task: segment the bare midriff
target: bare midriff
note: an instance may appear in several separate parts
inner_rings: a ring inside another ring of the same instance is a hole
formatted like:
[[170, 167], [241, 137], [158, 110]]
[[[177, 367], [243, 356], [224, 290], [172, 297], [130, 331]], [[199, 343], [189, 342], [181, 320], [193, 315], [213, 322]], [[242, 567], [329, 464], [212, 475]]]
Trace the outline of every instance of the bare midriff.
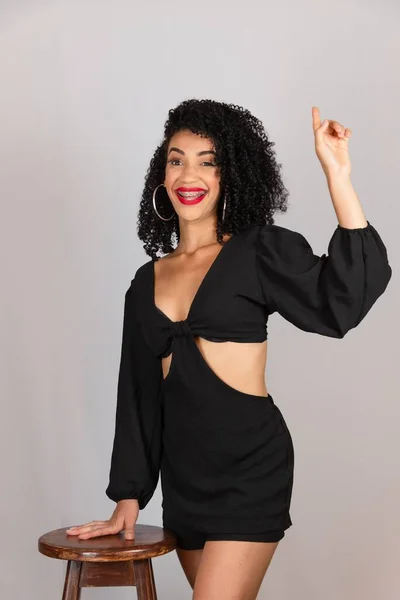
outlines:
[[[215, 243], [196, 251], [190, 256], [173, 252], [169, 255], [158, 260], [154, 267], [155, 276], [154, 303], [171, 320], [175, 321], [182, 320], [188, 316], [191, 306], [199, 291], [206, 274], [211, 268], [221, 248], [220, 244]], [[267, 341], [246, 343], [229, 341], [223, 342], [216, 342], [194, 335], [194, 340], [205, 361], [216, 376], [231, 387], [241, 392], [261, 396], [268, 396], [265, 378], [265, 371], [267, 359]], [[173, 357], [173, 353], [162, 359], [162, 367], [164, 379], [167, 377]], [[175, 298], [179, 298], [179, 307]], [[230, 238], [225, 236], [224, 241]]]
[[[208, 365], [218, 378], [230, 386], [241, 392], [261, 396], [268, 396], [265, 378], [265, 371], [267, 356], [267, 341], [247, 343], [229, 342], [214, 342], [194, 335], [194, 340]], [[172, 357], [172, 353], [162, 359], [162, 367], [164, 379], [168, 376]]]

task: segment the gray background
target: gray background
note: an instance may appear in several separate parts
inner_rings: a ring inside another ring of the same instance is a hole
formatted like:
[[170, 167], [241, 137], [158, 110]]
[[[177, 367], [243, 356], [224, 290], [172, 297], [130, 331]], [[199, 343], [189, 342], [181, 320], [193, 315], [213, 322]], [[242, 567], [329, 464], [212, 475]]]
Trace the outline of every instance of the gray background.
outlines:
[[[27, 0], [3, 0], [0, 5], [0, 132], [1, 268], [1, 535], [0, 596], [14, 600], [61, 598], [65, 565], [37, 553], [37, 538], [45, 531], [110, 516], [115, 504], [105, 497], [112, 443], [124, 294], [137, 267], [148, 260], [136, 235], [136, 216], [146, 168], [161, 135], [168, 110], [187, 97], [207, 97], [245, 106], [263, 121], [275, 147], [291, 197], [289, 213], [277, 217], [277, 223], [304, 233], [318, 255], [325, 252], [337, 223], [324, 175], [314, 150], [311, 106], [319, 106], [322, 118], [336, 119], [354, 130], [350, 145], [352, 180], [368, 219], [378, 230], [387, 246], [394, 272], [390, 286], [359, 327], [340, 340], [304, 333], [274, 314], [270, 321], [267, 383], [292, 432], [297, 455], [292, 508], [293, 525], [278, 548], [258, 597], [279, 600], [395, 600], [399, 593], [399, 332], [398, 304], [399, 234], [399, 8], [395, 0], [377, 1], [220, 1]], [[191, 598], [191, 592], [174, 552], [153, 561], [160, 599]], [[161, 524], [161, 487], [139, 517], [139, 523]], [[133, 589], [87, 590], [84, 599], [132, 599]]]

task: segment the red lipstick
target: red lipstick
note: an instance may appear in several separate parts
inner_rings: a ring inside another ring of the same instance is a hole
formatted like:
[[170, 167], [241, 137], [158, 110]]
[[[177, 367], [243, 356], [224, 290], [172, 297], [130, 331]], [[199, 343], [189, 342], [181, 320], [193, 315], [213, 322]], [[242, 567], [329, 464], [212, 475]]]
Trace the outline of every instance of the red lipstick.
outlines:
[[175, 192], [180, 202], [185, 205], [193, 205], [199, 203], [205, 196], [207, 192], [205, 189], [196, 187], [189, 188], [187, 187], [180, 187], [175, 190]]

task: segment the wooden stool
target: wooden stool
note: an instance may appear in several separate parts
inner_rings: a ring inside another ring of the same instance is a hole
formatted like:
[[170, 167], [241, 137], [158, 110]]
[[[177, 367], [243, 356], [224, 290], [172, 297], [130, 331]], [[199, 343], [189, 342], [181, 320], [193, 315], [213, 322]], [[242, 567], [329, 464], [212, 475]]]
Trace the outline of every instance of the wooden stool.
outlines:
[[38, 539], [38, 548], [41, 553], [52, 558], [68, 560], [62, 600], [79, 600], [82, 587], [136, 586], [138, 600], [157, 600], [157, 596], [151, 559], [169, 552], [176, 548], [176, 537], [171, 531], [157, 526], [135, 524], [135, 540], [124, 540], [123, 533], [82, 540], [77, 537], [66, 534], [66, 528], [57, 529], [44, 534]]

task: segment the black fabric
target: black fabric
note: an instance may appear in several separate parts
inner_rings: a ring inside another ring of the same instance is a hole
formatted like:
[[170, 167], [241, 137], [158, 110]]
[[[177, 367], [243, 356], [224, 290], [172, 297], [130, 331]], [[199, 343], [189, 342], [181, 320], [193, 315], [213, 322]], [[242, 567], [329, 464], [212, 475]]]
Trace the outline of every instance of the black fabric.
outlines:
[[[317, 256], [301, 234], [276, 225], [253, 226], [228, 240], [221, 249], [198, 289], [186, 319], [174, 323], [154, 303], [154, 263], [151, 259], [138, 269], [125, 298], [125, 311], [114, 443], [107, 495], [114, 500], [138, 497], [140, 508], [144, 508], [152, 496], [161, 473], [163, 516], [167, 522], [179, 522], [183, 527], [209, 534], [247, 534], [264, 532], [283, 531], [292, 525], [289, 512], [294, 478], [294, 448], [288, 426], [273, 398], [244, 393], [233, 388], [219, 378], [204, 359], [195, 341], [197, 335], [215, 341], [258, 342], [266, 340], [268, 316], [276, 312], [302, 330], [340, 339], [360, 323], [387, 286], [392, 274], [384, 244], [375, 228], [368, 222], [367, 227], [352, 230], [337, 226], [329, 243], [327, 255]], [[169, 374], [163, 380], [161, 358], [173, 352]]]
[[160, 360], [153, 353], [144, 338], [134, 310], [135, 283], [134, 279], [125, 296], [122, 344], [118, 383], [114, 441], [113, 445], [109, 484], [106, 490], [107, 497], [117, 502], [122, 499], [137, 498], [142, 510], [151, 499], [158, 482], [161, 453], [162, 403], [162, 372]]
[[225, 533], [209, 533], [197, 530], [184, 526], [179, 522], [166, 521], [164, 518], [163, 523], [163, 527], [171, 531], [177, 537], [177, 547], [186, 550], [190, 550], [203, 549], [206, 541], [215, 541], [219, 540], [265, 542], [271, 543], [280, 541], [285, 535], [285, 530], [280, 530], [251, 533], [237, 533], [233, 532]]
[[310, 245], [303, 235], [285, 228], [274, 226], [261, 227], [257, 243], [257, 256], [259, 279], [271, 314], [276, 311], [300, 329], [328, 336], [341, 338], [351, 329], [358, 325], [385, 289], [391, 276], [391, 269], [387, 261], [386, 249], [379, 235], [373, 226], [368, 222], [368, 227], [349, 230], [338, 225], [330, 241], [327, 254], [320, 256], [315, 255]]

